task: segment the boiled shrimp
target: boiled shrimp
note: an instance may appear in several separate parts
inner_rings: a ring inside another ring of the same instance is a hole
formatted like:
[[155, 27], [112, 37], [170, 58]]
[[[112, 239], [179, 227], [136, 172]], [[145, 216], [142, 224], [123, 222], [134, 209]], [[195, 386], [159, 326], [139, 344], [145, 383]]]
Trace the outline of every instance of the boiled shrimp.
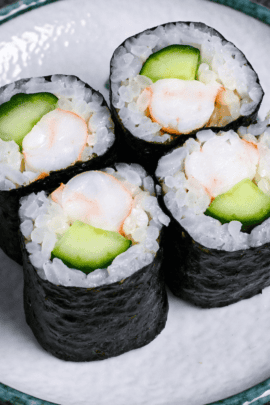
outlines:
[[48, 173], [53, 170], [59, 170], [67, 167], [79, 160], [87, 141], [88, 131], [86, 122], [76, 114], [72, 112], [56, 109], [44, 115], [41, 119], [25, 137], [22, 143], [23, 152], [26, 168], [34, 172], [39, 172]]
[[64, 186], [63, 184], [51, 194], [51, 198], [56, 202], [61, 205], [65, 214], [71, 222], [78, 220], [101, 229], [122, 233], [122, 228], [125, 220], [130, 213], [133, 207], [133, 199], [131, 193], [123, 186], [121, 182], [116, 179], [111, 175], [98, 171], [90, 171], [78, 175], [73, 178]]
[[248, 177], [251, 181], [255, 176], [260, 157], [258, 148], [256, 144], [239, 138], [232, 130], [220, 136], [216, 136], [210, 139], [201, 147], [200, 151], [194, 151], [186, 158], [185, 165], [185, 170], [187, 178], [195, 178], [201, 184], [212, 199], [230, 190], [235, 184]]
[[207, 124], [215, 108], [215, 101], [220, 92], [224, 91], [224, 87], [220, 84], [216, 82], [209, 84], [205, 84], [196, 80], [162, 79], [154, 83], [143, 91], [137, 100], [137, 104], [140, 111], [144, 111], [148, 109], [151, 119], [160, 124], [165, 132], [173, 134], [185, 134], [202, 127]]

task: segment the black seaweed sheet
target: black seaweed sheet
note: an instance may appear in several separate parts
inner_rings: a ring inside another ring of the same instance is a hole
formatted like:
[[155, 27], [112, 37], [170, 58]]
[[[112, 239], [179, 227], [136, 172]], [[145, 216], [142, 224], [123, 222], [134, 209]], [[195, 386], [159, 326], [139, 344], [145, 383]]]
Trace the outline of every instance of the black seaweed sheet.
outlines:
[[[119, 141], [116, 135], [114, 144], [102, 155], [94, 157], [88, 161], [84, 162], [77, 162], [68, 168], [50, 172], [49, 176], [22, 187], [8, 191], [0, 191], [0, 248], [12, 259], [22, 265], [22, 258], [20, 249], [20, 245], [18, 233], [19, 225], [18, 211], [19, 207], [19, 199], [31, 193], [36, 193], [43, 190], [51, 192], [61, 185], [61, 183], [65, 183], [79, 173], [89, 170], [98, 170], [104, 167], [109, 166], [117, 161], [118, 151], [118, 145]], [[108, 106], [101, 93], [91, 88], [88, 84], [84, 83], [84, 85], [95, 93], [99, 94], [103, 99], [102, 106]], [[16, 82], [16, 87], [20, 88], [22, 84], [30, 79], [22, 79]], [[6, 85], [0, 89], [0, 94], [3, 92], [8, 85]], [[51, 81], [51, 76], [46, 76], [44, 77], [47, 81]], [[80, 80], [75, 76], [69, 76], [75, 79]]]
[[21, 241], [23, 256], [24, 280], [24, 305], [26, 320], [39, 343], [43, 348], [58, 358], [68, 361], [87, 361], [102, 360], [119, 355], [131, 350], [144, 346], [152, 341], [164, 328], [166, 323], [168, 310], [168, 303], [162, 266], [163, 256], [163, 247], [159, 249], [152, 263], [144, 267], [122, 281], [94, 288], [87, 288], [58, 286], [40, 278], [30, 261], [21, 234]]
[[[123, 124], [119, 116], [117, 111], [112, 102], [111, 79], [110, 80], [110, 104], [112, 116], [118, 130], [121, 141], [121, 145], [119, 152], [120, 160], [128, 162], [136, 162], [144, 166], [150, 174], [154, 174], [158, 161], [164, 154], [177, 147], [183, 145], [186, 140], [190, 137], [195, 138], [198, 131], [203, 129], [203, 127], [186, 135], [178, 135], [173, 136], [173, 140], [166, 144], [162, 144], [145, 141], [132, 135], [132, 134]], [[231, 129], [235, 130], [242, 126], [247, 126], [255, 121], [263, 98], [264, 92], [263, 93], [261, 99], [252, 113], [248, 116], [242, 116], [231, 123], [223, 127], [211, 127], [205, 128], [215, 131], [213, 132], [226, 131]], [[214, 35], [222, 39], [223, 42], [230, 43], [219, 32], [203, 23], [197, 22], [180, 22], [188, 26], [192, 24], [203, 32], [210, 32]], [[244, 54], [239, 50], [244, 58], [246, 59], [246, 63], [254, 72], [257, 78], [257, 83], [260, 84], [258, 76], [251, 65], [247, 60]], [[126, 39], [114, 52], [114, 53], [131, 38], [136, 38], [143, 33], [142, 32]], [[153, 28], [145, 30], [144, 33], [150, 32], [158, 27], [153, 27]], [[110, 79], [112, 72], [112, 60], [111, 58], [110, 71]], [[176, 23], [168, 23], [160, 25], [164, 27], [168, 25]]]
[[235, 303], [241, 300], [250, 298], [261, 292], [266, 287], [270, 285], [270, 242], [258, 247], [253, 247], [249, 249], [239, 250], [231, 252], [208, 248], [193, 240], [191, 236], [187, 232], [172, 215], [166, 207], [162, 196], [158, 196], [159, 203], [164, 212], [171, 217], [171, 221], [169, 225], [165, 230], [164, 247], [164, 263], [165, 281], [168, 286], [174, 295], [190, 302], [200, 307], [208, 308], [221, 307]]

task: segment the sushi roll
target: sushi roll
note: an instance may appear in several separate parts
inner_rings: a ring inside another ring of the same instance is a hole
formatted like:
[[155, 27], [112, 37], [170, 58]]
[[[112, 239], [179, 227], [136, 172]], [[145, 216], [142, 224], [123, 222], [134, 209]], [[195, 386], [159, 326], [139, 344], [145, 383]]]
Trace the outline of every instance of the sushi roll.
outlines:
[[117, 155], [117, 146], [114, 131], [114, 125], [111, 118], [109, 109], [102, 95], [74, 76], [54, 75], [20, 80], [0, 88], [0, 221], [1, 225], [0, 240], [0, 246], [8, 256], [21, 264], [21, 254], [18, 233], [19, 221], [18, 217], [19, 199], [28, 194], [42, 190], [57, 188], [61, 182], [66, 182], [74, 175], [85, 170], [98, 169], [115, 162]]
[[198, 130], [208, 128], [216, 132], [234, 129], [251, 124], [255, 119], [264, 94], [257, 75], [241, 51], [210, 26], [198, 22], [176, 22], [161, 25], [147, 30], [125, 40], [115, 51], [111, 59], [110, 80], [110, 99], [112, 116], [121, 133], [122, 156], [142, 164], [153, 174], [156, 167], [158, 159], [170, 150], [183, 144], [188, 137], [195, 137]]
[[232, 130], [215, 134], [212, 130], [198, 131], [196, 139], [189, 138], [183, 146], [166, 155], [159, 160], [156, 175], [162, 187], [162, 196], [160, 202], [165, 211], [171, 218], [167, 238], [165, 238], [166, 282], [174, 295], [206, 308], [225, 306], [253, 296], [259, 293], [270, 284], [270, 131], [268, 118], [264, 121], [247, 127], [240, 127], [237, 133]]
[[[21, 238], [23, 254], [24, 282], [24, 305], [26, 320], [37, 340], [43, 348], [58, 358], [69, 361], [89, 361], [106, 359], [143, 346], [151, 342], [165, 327], [168, 309], [168, 304], [162, 268], [163, 252], [163, 225], [168, 225], [170, 219], [161, 211], [155, 196], [153, 180], [140, 165], [119, 163], [115, 167], [81, 173], [49, 194], [43, 191], [24, 197], [20, 200]], [[30, 210], [29, 206], [35, 206], [35, 210]]]

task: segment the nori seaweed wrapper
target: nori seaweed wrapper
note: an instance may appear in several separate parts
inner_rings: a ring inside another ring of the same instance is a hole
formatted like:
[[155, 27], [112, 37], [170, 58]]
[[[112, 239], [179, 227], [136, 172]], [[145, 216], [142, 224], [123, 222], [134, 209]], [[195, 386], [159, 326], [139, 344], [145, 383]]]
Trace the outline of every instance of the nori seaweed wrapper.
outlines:
[[206, 308], [223, 307], [237, 302], [241, 300], [250, 298], [263, 291], [261, 290], [270, 285], [270, 243], [255, 247], [234, 251], [227, 251], [208, 248], [195, 241], [189, 234], [172, 215], [166, 206], [161, 195], [158, 198], [161, 208], [171, 219], [169, 226], [165, 230], [164, 247], [165, 281], [168, 286], [174, 295], [190, 302], [200, 307]]
[[24, 305], [26, 320], [39, 343], [43, 348], [58, 358], [68, 361], [87, 361], [102, 360], [119, 355], [131, 350], [144, 346], [152, 341], [164, 328], [166, 323], [168, 310], [168, 303], [162, 266], [163, 254], [163, 247], [159, 249], [152, 263], [144, 267], [125, 279], [114, 283], [94, 288], [68, 287], [55, 285], [46, 280], [41, 279], [29, 260], [23, 239], [21, 234], [21, 241], [23, 256], [24, 282]]
[[[146, 141], [135, 136], [124, 126], [121, 119], [118, 114], [117, 110], [113, 105], [113, 101], [111, 76], [113, 69], [112, 62], [114, 55], [125, 42], [132, 38], [136, 38], [145, 33], [150, 33], [158, 27], [166, 27], [167, 25], [176, 24], [177, 22], [172, 23], [168, 23], [148, 29], [142, 32], [128, 38], [115, 50], [111, 60], [110, 69], [110, 106], [113, 119], [118, 130], [121, 141], [119, 152], [120, 160], [128, 162], [136, 162], [143, 165], [150, 174], [154, 174], [158, 161], [163, 155], [179, 146], [182, 146], [187, 139], [191, 137], [195, 138], [197, 132], [203, 129], [210, 129], [215, 132], [232, 130], [236, 130], [241, 126], [248, 126], [255, 122], [264, 94], [263, 89], [261, 98], [251, 114], [245, 116], [241, 116], [234, 121], [222, 127], [202, 127], [185, 135], [176, 135], [170, 134], [173, 139], [164, 143], [158, 143]], [[192, 25], [203, 32], [209, 32], [213, 35], [218, 37], [224, 42], [236, 46], [231, 42], [226, 40], [219, 32], [203, 23], [199, 22], [182, 22], [180, 23], [188, 26]], [[256, 76], [256, 81], [260, 86], [260, 82], [258, 76], [251, 65], [248, 61], [243, 53], [237, 48], [239, 52], [246, 62], [245, 64], [251, 68]]]
[[[38, 192], [44, 190], [50, 192], [59, 187], [61, 183], [65, 183], [79, 173], [90, 170], [98, 170], [106, 166], [109, 166], [117, 161], [118, 151], [118, 145], [119, 141], [116, 134], [114, 144], [102, 155], [94, 157], [85, 162], [78, 162], [64, 169], [50, 172], [49, 176], [32, 182], [29, 185], [7, 191], [7, 190], [0, 191], [0, 248], [12, 259], [22, 265], [22, 258], [18, 233], [19, 227], [19, 219], [18, 214], [20, 198], [29, 194]], [[91, 89], [92, 92], [102, 96], [103, 100], [101, 105], [109, 108], [102, 95], [84, 82], [85, 87]], [[19, 88], [23, 84], [31, 79], [22, 79], [14, 83]], [[44, 79], [50, 83], [52, 76], [45, 76]], [[8, 85], [4, 85], [0, 90], [0, 94], [5, 90]], [[80, 81], [76, 76], [67, 76], [76, 79]], [[63, 77], [66, 75], [58, 75]]]

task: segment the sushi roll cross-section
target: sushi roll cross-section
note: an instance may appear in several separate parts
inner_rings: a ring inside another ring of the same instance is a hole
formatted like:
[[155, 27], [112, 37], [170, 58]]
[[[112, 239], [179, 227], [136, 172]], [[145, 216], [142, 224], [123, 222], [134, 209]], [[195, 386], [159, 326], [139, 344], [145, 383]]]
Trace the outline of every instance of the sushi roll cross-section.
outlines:
[[43, 189], [52, 189], [67, 181], [77, 173], [89, 169], [98, 169], [116, 161], [117, 149], [113, 122], [107, 105], [102, 95], [94, 90], [74, 76], [56, 75], [19, 80], [0, 89], [0, 212], [1, 226], [0, 247], [14, 260], [21, 263], [18, 234], [18, 220], [17, 215], [19, 198], [32, 192], [36, 192]]
[[229, 305], [242, 299], [251, 297], [270, 284], [269, 266], [270, 220], [270, 172], [269, 167], [270, 145], [269, 118], [248, 127], [240, 127], [237, 133], [232, 130], [216, 134], [210, 130], [199, 131], [196, 140], [190, 138], [179, 148], [161, 158], [156, 171], [156, 175], [162, 187], [163, 197], [160, 201], [164, 209], [172, 218], [166, 240], [165, 256], [167, 265], [166, 276], [167, 283], [174, 294], [203, 307], [213, 307]]
[[139, 162], [146, 162], [147, 167], [153, 172], [160, 157], [171, 149], [183, 144], [189, 135], [195, 136], [196, 132], [203, 128], [210, 128], [215, 131], [235, 129], [242, 125], [247, 126], [255, 120], [264, 94], [257, 75], [241, 51], [215, 30], [202, 23], [190, 22], [177, 22], [166, 24], [147, 30], [127, 39], [115, 50], [111, 62], [110, 87], [111, 108], [114, 119], [121, 129], [124, 147], [122, 151], [126, 156], [129, 151], [130, 158]]
[[100, 171], [87, 171], [76, 176], [49, 194], [42, 191], [22, 198], [20, 202], [21, 240], [23, 250], [24, 286], [24, 302], [26, 319], [40, 345], [46, 350], [63, 360], [78, 361], [102, 360], [148, 344], [160, 333], [165, 326], [168, 309], [168, 303], [165, 289], [163, 267], [163, 225], [169, 226], [169, 218], [162, 212], [155, 197], [154, 182], [141, 166], [134, 164], [117, 163], [114, 168], [110, 167]]

